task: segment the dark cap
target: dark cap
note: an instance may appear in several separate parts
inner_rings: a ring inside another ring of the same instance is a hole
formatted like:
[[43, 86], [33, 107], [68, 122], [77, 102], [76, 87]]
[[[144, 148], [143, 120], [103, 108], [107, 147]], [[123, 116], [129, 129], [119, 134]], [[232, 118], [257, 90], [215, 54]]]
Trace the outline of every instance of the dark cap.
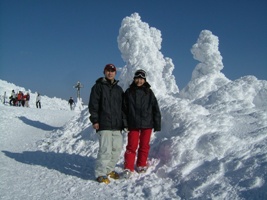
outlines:
[[116, 71], [116, 69], [115, 65], [111, 64], [107, 64], [104, 69], [105, 72], [107, 70]]

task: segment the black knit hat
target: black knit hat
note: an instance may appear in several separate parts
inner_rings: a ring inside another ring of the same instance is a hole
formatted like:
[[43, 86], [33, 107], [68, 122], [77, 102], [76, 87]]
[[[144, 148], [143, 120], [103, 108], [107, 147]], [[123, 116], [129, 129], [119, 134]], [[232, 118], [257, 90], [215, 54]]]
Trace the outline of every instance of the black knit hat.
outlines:
[[137, 70], [134, 75], [134, 79], [137, 78], [141, 78], [146, 79], [146, 72], [144, 70], [140, 69], [141, 70]]

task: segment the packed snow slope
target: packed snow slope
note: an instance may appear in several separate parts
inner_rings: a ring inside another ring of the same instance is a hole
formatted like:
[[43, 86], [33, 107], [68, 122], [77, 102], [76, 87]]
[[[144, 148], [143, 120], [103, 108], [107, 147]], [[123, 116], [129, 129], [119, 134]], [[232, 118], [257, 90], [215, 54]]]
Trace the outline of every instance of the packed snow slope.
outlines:
[[[118, 38], [118, 46], [126, 64], [123, 68], [119, 78], [121, 86], [126, 89], [132, 81], [133, 74], [136, 70], [141, 68], [147, 71], [148, 75], [147, 80], [151, 85], [158, 99], [162, 115], [162, 130], [152, 135], [149, 159], [150, 168], [146, 174], [142, 175], [135, 174], [130, 180], [111, 181], [108, 185], [96, 183], [94, 175], [94, 164], [98, 149], [98, 139], [89, 120], [89, 114], [87, 108], [80, 109], [72, 112], [55, 105], [62, 104], [61, 100], [54, 98], [54, 103], [48, 98], [47, 109], [13, 107], [1, 105], [0, 143], [1, 147], [1, 191], [0, 195], [1, 199], [219, 199], [267, 199], [267, 81], [258, 79], [253, 76], [242, 77], [236, 80], [228, 80], [221, 71], [224, 67], [219, 50], [219, 38], [207, 30], [203, 30], [191, 50], [193, 57], [200, 62], [193, 71], [191, 81], [180, 92], [172, 73], [174, 66], [171, 59], [163, 56], [160, 51], [162, 39], [160, 31], [141, 21], [139, 14], [135, 13], [122, 20]], [[122, 172], [123, 157], [128, 133], [124, 133], [124, 148], [116, 168], [117, 172]], [[1, 96], [5, 90], [11, 91], [8, 83], [0, 82]]]

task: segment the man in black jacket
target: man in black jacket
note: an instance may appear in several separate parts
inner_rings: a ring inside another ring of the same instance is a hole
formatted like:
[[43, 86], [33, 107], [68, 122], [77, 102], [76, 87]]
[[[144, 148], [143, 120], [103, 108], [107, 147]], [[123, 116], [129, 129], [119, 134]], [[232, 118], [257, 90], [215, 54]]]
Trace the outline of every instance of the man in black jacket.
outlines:
[[125, 127], [127, 127], [127, 122], [126, 117], [123, 111], [123, 102], [124, 94], [122, 88], [118, 85], [118, 81], [115, 79], [116, 71], [116, 67], [112, 64], [107, 64], [104, 69], [104, 73], [105, 77], [98, 78], [93, 88], [92, 86], [89, 102], [90, 121], [92, 122], [94, 128], [99, 136], [99, 149], [95, 169], [95, 174], [99, 183], [103, 182], [107, 184], [110, 182], [108, 177], [115, 179], [119, 179], [119, 174], [114, 171], [115, 166], [118, 161], [122, 148], [122, 137], [121, 130]]

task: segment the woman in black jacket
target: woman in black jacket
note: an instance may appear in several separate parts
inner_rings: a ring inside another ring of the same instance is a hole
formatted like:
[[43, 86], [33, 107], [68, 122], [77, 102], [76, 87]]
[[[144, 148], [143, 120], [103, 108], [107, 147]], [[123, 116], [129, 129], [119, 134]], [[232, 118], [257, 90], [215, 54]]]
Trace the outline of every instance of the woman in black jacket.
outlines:
[[128, 142], [124, 156], [125, 160], [124, 167], [124, 177], [129, 178], [131, 174], [134, 170], [135, 160], [137, 148], [138, 148], [138, 151], [136, 164], [138, 173], [142, 173], [146, 172], [148, 166], [147, 164], [147, 160], [150, 148], [150, 140], [153, 127], [155, 131], [161, 131], [161, 115], [157, 100], [153, 92], [150, 88], [151, 87], [147, 81], [146, 83], [146, 72], [143, 70], [137, 70], [135, 73], [133, 82], [132, 83], [125, 93], [125, 102], [124, 102], [126, 110], [128, 127], [129, 131], [128, 136]]

